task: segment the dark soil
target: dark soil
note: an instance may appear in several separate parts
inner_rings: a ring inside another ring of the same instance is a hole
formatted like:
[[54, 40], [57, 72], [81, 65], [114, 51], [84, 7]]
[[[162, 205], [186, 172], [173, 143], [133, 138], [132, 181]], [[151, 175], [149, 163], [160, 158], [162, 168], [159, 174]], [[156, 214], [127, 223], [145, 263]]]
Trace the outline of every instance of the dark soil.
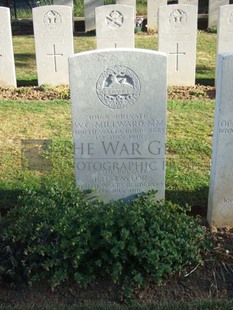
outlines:
[[[0, 88], [0, 100], [46, 100], [65, 99], [69, 99], [69, 90], [68, 86], [63, 85], [55, 87], [42, 86], [10, 88]], [[212, 86], [194, 85], [196, 86], [185, 86], [169, 87], [168, 92], [168, 99], [188, 99], [192, 100], [197, 99], [215, 99], [215, 88]]]
[[[147, 287], [143, 289], [136, 289], [133, 298], [134, 302], [142, 305], [156, 303], [163, 303], [171, 301], [176, 302], [184, 301], [189, 302], [199, 300], [229, 299], [233, 298], [233, 230], [222, 229], [214, 232], [212, 231], [213, 249], [205, 258], [203, 266], [194, 266], [184, 275], [176, 275], [164, 281], [162, 285], [157, 285], [150, 280]], [[81, 288], [73, 283], [67, 283], [53, 290], [48, 285], [44, 283], [37, 284], [31, 287], [21, 286], [12, 288], [10, 285], [0, 285], [0, 305], [4, 306], [21, 307], [29, 309], [38, 309], [42, 307], [49, 306], [58, 307], [72, 305], [95, 305], [99, 304], [112, 305], [122, 305], [125, 301], [121, 290], [119, 286], [114, 284], [108, 279], [99, 279], [86, 288]]]

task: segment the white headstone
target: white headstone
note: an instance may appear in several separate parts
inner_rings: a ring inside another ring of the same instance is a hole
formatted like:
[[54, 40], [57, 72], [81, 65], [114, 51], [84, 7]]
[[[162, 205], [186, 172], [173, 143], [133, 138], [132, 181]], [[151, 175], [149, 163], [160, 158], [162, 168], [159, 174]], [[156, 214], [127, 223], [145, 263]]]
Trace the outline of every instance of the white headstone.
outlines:
[[116, 0], [116, 4], [120, 4], [132, 6], [135, 8], [136, 11], [136, 0]]
[[148, 0], [147, 5], [147, 29], [150, 30], [156, 30], [158, 26], [158, 20], [157, 22], [158, 16], [158, 10], [159, 6], [162, 6], [167, 5], [167, 0]]
[[178, 4], [183, 4], [194, 5], [198, 6], [198, 0], [178, 0]]
[[65, 5], [70, 6], [73, 10], [73, 0], [53, 0], [53, 4], [56, 5]]
[[233, 51], [233, 40], [232, 42], [233, 34], [233, 5], [225, 5], [219, 7], [219, 15], [217, 33], [217, 55], [220, 53]]
[[114, 48], [125, 47], [134, 48], [134, 9], [132, 6], [120, 5], [104, 5], [96, 8], [96, 31], [97, 47], [98, 49], [105, 48]]
[[4, 87], [8, 87], [13, 86], [11, 87], [16, 87], [16, 79], [15, 68], [14, 59], [13, 48], [12, 39], [11, 24], [10, 9], [1, 7], [0, 10], [0, 18], [1, 22], [0, 33], [0, 86]]
[[208, 27], [212, 27], [217, 26], [218, 16], [218, 14], [219, 6], [226, 5], [227, 5], [229, 4], [229, 0], [209, 0], [209, 4], [208, 21]]
[[96, 7], [101, 6], [103, 6], [104, 2], [104, 0], [84, 0], [84, 5], [85, 23], [85, 30], [86, 32], [91, 31], [96, 29], [95, 22], [95, 11]]
[[56, 85], [69, 83], [68, 62], [68, 57], [74, 53], [73, 40], [72, 17], [72, 9], [68, 6], [59, 6], [52, 5], [48, 6], [42, 6], [33, 9], [33, 21], [35, 41], [38, 81], [38, 85], [47, 84]]
[[218, 61], [218, 67], [217, 92], [216, 97], [215, 120], [214, 133], [213, 140], [212, 161], [208, 208], [208, 222], [215, 227], [223, 227], [228, 226], [233, 227], [233, 192], [232, 188], [233, 180], [233, 162], [232, 158], [233, 150], [233, 86], [233, 53], [220, 54]]
[[168, 57], [168, 85], [195, 85], [196, 54], [197, 21], [197, 7], [192, 5], [169, 5], [159, 7], [159, 36], [158, 41], [159, 51], [167, 53]]
[[117, 199], [130, 200], [133, 196], [149, 189], [158, 189], [157, 199], [164, 198], [165, 190], [165, 149], [166, 115], [166, 54], [147, 50], [135, 49], [106, 49], [77, 54], [69, 59], [73, 130], [73, 137], [75, 156], [75, 164], [76, 184], [83, 189], [96, 188], [96, 194], [106, 201]]

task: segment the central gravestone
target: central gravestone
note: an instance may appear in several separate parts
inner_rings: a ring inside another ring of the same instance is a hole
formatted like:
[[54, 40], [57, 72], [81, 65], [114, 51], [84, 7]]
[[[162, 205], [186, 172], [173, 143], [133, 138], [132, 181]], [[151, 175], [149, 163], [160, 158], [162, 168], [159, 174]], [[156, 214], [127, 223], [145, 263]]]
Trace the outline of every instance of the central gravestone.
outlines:
[[73, 137], [75, 156], [75, 170], [77, 187], [84, 189], [96, 188], [96, 194], [106, 202], [112, 200], [123, 199], [127, 201], [136, 195], [150, 189], [158, 190], [157, 199], [164, 198], [165, 190], [165, 145], [166, 123], [166, 90], [167, 86], [166, 79], [166, 54], [138, 49], [122, 49], [118, 48], [81, 53], [69, 58], [70, 82], [72, 107]]

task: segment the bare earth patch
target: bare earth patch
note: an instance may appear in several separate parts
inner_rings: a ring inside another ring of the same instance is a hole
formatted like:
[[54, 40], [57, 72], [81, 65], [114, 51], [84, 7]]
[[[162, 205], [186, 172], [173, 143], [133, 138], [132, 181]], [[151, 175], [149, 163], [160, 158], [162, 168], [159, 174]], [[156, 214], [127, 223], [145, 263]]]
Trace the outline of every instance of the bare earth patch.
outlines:
[[[55, 87], [44, 85], [43, 86], [31, 87], [7, 88], [0, 88], [0, 100], [48, 100], [65, 99], [69, 99], [69, 87], [65, 85], [62, 85]], [[192, 86], [184, 87], [186, 86], [168, 87], [168, 99], [191, 99], [189, 100], [198, 99], [215, 99], [215, 88], [211, 86], [196, 85]]]

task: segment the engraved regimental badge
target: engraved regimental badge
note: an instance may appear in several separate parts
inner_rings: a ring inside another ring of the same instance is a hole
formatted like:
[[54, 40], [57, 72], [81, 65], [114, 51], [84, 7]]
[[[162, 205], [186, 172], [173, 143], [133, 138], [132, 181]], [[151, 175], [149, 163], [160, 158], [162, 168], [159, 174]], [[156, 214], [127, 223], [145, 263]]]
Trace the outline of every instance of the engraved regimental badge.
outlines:
[[172, 25], [176, 28], [183, 27], [181, 26], [187, 22], [187, 17], [186, 13], [183, 10], [177, 9], [175, 10], [170, 14], [169, 21], [171, 25]]
[[107, 25], [111, 28], [113, 29], [117, 29], [121, 27], [123, 25], [124, 19], [123, 15], [119, 12], [115, 10], [113, 10], [110, 14], [106, 16], [105, 20]]
[[61, 15], [57, 12], [53, 10], [51, 10], [46, 13], [45, 14], [43, 18], [43, 23], [48, 26], [52, 29], [52, 28], [56, 28], [58, 26], [62, 23], [62, 19]]
[[107, 107], [113, 109], [123, 109], [127, 108], [131, 106], [136, 102], [139, 97], [140, 93], [140, 82], [136, 74], [130, 69], [126, 67], [122, 66], [117, 66], [108, 69], [101, 74], [98, 80], [96, 85], [96, 89], [97, 95], [101, 102]]

